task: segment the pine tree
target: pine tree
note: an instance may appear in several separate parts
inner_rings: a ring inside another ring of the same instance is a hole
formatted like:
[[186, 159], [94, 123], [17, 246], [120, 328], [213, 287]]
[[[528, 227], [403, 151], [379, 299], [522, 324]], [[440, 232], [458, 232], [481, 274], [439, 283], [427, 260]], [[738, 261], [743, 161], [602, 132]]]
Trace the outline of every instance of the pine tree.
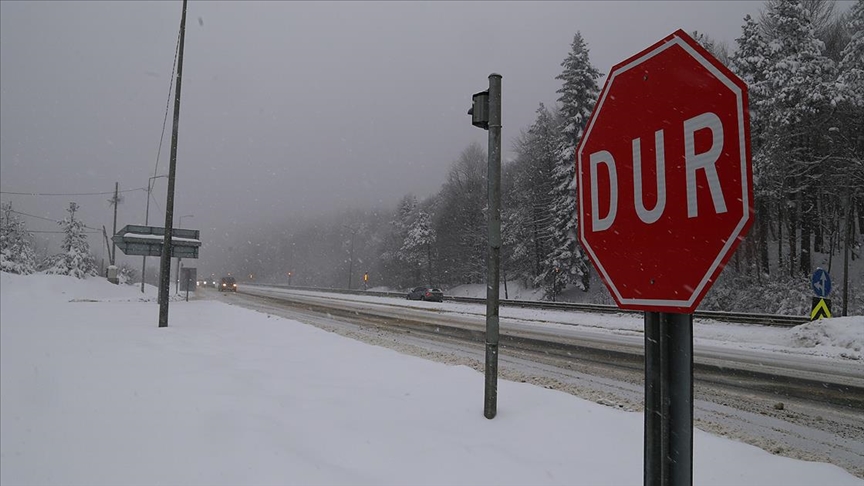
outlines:
[[770, 153], [767, 179], [776, 183], [776, 206], [788, 224], [789, 275], [810, 275], [813, 222], [819, 220], [818, 208], [820, 207], [818, 181], [823, 175], [824, 168], [820, 162], [820, 146], [825, 144], [826, 132], [824, 125], [830, 116], [831, 83], [835, 78], [835, 67], [833, 62], [823, 54], [824, 44], [817, 36], [810, 12], [796, 0], [778, 0], [770, 3], [765, 16], [769, 29], [769, 62], [765, 71], [764, 88], [771, 95], [759, 100], [757, 106], [765, 124], [766, 148]]
[[768, 154], [764, 137], [764, 120], [759, 107], [765, 105], [764, 100], [771, 95], [767, 88], [765, 75], [769, 63], [770, 51], [760, 25], [748, 14], [744, 19], [741, 38], [736, 39], [737, 49], [731, 59], [731, 67], [748, 85], [749, 110], [751, 126], [751, 141], [755, 194], [756, 216], [757, 220], [755, 230], [747, 239], [748, 243], [755, 237], [758, 256], [758, 275], [770, 273], [769, 263], [768, 242], [770, 216], [770, 203], [774, 199], [771, 192], [781, 184], [771, 178], [780, 175], [771, 170], [771, 159]]
[[561, 105], [562, 125], [556, 166], [553, 172], [553, 209], [554, 219], [552, 233], [553, 249], [543, 262], [543, 269], [537, 280], [544, 285], [553, 296], [567, 284], [572, 283], [582, 290], [589, 290], [589, 266], [587, 258], [577, 239], [577, 231], [575, 171], [575, 149], [586, 125], [599, 93], [597, 81], [601, 73], [590, 63], [588, 47], [578, 31], [571, 45], [571, 51], [562, 63], [563, 71], [556, 79], [562, 80], [564, 85], [557, 91], [561, 96], [557, 99]]
[[80, 220], [75, 219], [75, 213], [79, 207], [76, 203], [72, 202], [67, 210], [71, 215], [58, 223], [65, 234], [61, 247], [62, 252], [52, 258], [50, 267], [46, 270], [46, 274], [68, 275], [79, 279], [97, 275], [94, 259], [90, 253], [89, 246], [85, 232], [85, 224]]
[[549, 111], [542, 103], [538, 107], [536, 120], [528, 130], [522, 134], [515, 147], [517, 156], [512, 165], [505, 168], [506, 183], [512, 185], [504, 194], [509, 196], [505, 202], [502, 218], [502, 236], [506, 241], [507, 264], [511, 276], [532, 283], [542, 271], [542, 263], [552, 250], [551, 231], [554, 222], [553, 207], [554, 180], [553, 174], [557, 161], [560, 132], [559, 116]]
[[425, 281], [431, 286], [433, 286], [433, 246], [437, 238], [436, 232], [432, 225], [432, 217], [427, 213], [421, 210], [417, 215], [413, 222], [408, 229], [401, 251], [405, 260], [409, 263], [425, 269], [426, 276]]
[[848, 29], [852, 34], [851, 38], [841, 53], [841, 59], [838, 67], [839, 75], [834, 87], [835, 95], [834, 104], [847, 102], [851, 107], [864, 108], [864, 0], [858, 0], [848, 13]]
[[765, 76], [766, 89], [773, 95], [763, 100], [769, 118], [775, 127], [788, 128], [818, 113], [829, 99], [829, 80], [834, 72], [834, 63], [823, 55], [824, 43], [818, 39], [809, 12], [796, 0], [779, 0], [770, 4], [766, 16], [774, 26], [773, 30], [774, 36], [768, 44], [772, 62], [767, 65]]
[[25, 275], [34, 273], [36, 268], [36, 257], [32, 239], [32, 234], [27, 231], [25, 223], [13, 213], [11, 203], [5, 203], [0, 208], [0, 271]]

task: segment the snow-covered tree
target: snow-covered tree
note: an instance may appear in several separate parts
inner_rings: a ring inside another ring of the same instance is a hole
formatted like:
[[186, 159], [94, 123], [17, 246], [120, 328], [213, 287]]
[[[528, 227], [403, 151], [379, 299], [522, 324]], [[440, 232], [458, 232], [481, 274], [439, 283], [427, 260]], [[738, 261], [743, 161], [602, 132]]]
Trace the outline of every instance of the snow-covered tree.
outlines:
[[748, 84], [749, 111], [751, 126], [751, 139], [756, 211], [756, 226], [747, 239], [747, 244], [755, 246], [757, 250], [747, 253], [755, 258], [758, 254], [758, 262], [748, 262], [752, 265], [758, 264], [758, 274], [766, 274], [770, 272], [769, 263], [768, 245], [770, 210], [770, 204], [773, 199], [771, 191], [781, 185], [774, 179], [780, 174], [772, 169], [772, 159], [766, 147], [764, 137], [765, 133], [763, 117], [759, 108], [766, 105], [764, 100], [771, 95], [766, 85], [765, 74], [767, 70], [770, 56], [770, 50], [761, 25], [748, 14], [744, 19], [741, 38], [736, 39], [737, 49], [731, 58], [731, 69]]
[[779, 0], [771, 3], [765, 17], [774, 24], [773, 35], [768, 45], [771, 61], [767, 66], [765, 77], [766, 88], [772, 95], [763, 101], [766, 110], [766, 114], [776, 127], [788, 128], [818, 113], [830, 98], [829, 93], [829, 84], [834, 72], [834, 63], [823, 55], [824, 43], [817, 38], [810, 12], [797, 0]]
[[785, 206], [777, 205], [778, 215], [788, 223], [789, 259], [789, 275], [800, 274], [809, 275], [811, 270], [812, 231], [821, 229], [812, 225], [819, 220], [818, 184], [825, 168], [820, 162], [822, 149], [827, 135], [824, 125], [831, 115], [831, 85], [836, 76], [834, 62], [823, 54], [825, 44], [817, 36], [811, 13], [797, 0], [777, 0], [769, 3], [765, 16], [769, 29], [769, 61], [765, 72], [764, 87], [769, 96], [759, 101], [758, 108], [763, 119], [766, 148], [770, 153], [770, 167], [767, 172], [768, 180], [774, 183], [778, 203], [785, 199]]
[[438, 196], [433, 225], [436, 231], [436, 245], [438, 249], [437, 276], [445, 282], [452, 284], [466, 284], [486, 282], [487, 230], [486, 214], [487, 198], [486, 173], [488, 158], [485, 150], [478, 143], [472, 143], [464, 150], [450, 168], [447, 179]]
[[860, 109], [864, 108], [864, 0], [858, 0], [848, 13], [848, 29], [852, 34], [851, 38], [841, 53], [841, 59], [839, 63], [839, 74], [834, 88], [835, 94], [834, 104], [847, 103], [852, 107]]
[[409, 228], [401, 250], [405, 260], [414, 265], [420, 266], [425, 269], [426, 277], [425, 281], [431, 286], [433, 285], [433, 246], [437, 238], [436, 232], [432, 225], [432, 217], [427, 213], [421, 210], [418, 214]]
[[32, 234], [27, 231], [25, 223], [13, 213], [11, 203], [5, 203], [0, 208], [0, 271], [19, 274], [29, 274], [34, 273], [36, 266], [36, 257], [32, 239]]
[[554, 294], [567, 284], [572, 283], [582, 290], [588, 290], [590, 273], [588, 260], [577, 238], [575, 163], [575, 149], [580, 139], [597, 99], [599, 92], [597, 81], [600, 76], [599, 72], [589, 61], [589, 50], [581, 34], [577, 32], [571, 45], [571, 51], [562, 63], [563, 72], [555, 78], [563, 81], [562, 87], [558, 90], [562, 124], [562, 128], [556, 166], [553, 172], [554, 190], [553, 212], [555, 216], [551, 233], [553, 244], [552, 250], [543, 263], [543, 270], [536, 280]]
[[80, 220], [75, 219], [75, 213], [79, 207], [76, 203], [72, 202], [67, 210], [71, 215], [58, 223], [65, 234], [61, 247], [61, 253], [51, 258], [50, 266], [45, 272], [49, 274], [68, 275], [78, 279], [97, 275], [96, 267], [94, 259], [90, 253], [89, 244], [86, 236], [84, 223]]
[[529, 129], [521, 135], [515, 144], [516, 157], [513, 163], [504, 168], [504, 184], [509, 186], [504, 192], [502, 220], [502, 236], [505, 246], [503, 250], [507, 258], [504, 262], [511, 276], [532, 283], [542, 271], [542, 264], [552, 250], [552, 234], [554, 219], [553, 207], [555, 182], [553, 175], [557, 163], [560, 137], [560, 118], [557, 113], [551, 112], [541, 103], [536, 111], [536, 119]]

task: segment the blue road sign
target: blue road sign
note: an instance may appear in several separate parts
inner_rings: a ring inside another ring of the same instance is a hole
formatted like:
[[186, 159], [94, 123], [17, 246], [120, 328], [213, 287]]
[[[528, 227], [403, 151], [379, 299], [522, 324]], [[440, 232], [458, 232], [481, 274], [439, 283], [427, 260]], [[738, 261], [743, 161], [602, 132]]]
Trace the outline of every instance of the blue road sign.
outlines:
[[811, 278], [811, 286], [816, 296], [822, 298], [827, 297], [831, 291], [831, 282], [829, 274], [823, 268], [817, 268]]

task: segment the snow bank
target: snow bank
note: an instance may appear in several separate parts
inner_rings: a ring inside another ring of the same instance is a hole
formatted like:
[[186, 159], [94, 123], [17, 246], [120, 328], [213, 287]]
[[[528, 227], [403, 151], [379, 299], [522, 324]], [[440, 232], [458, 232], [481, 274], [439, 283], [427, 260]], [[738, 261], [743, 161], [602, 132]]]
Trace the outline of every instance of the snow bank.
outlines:
[[853, 316], [818, 320], [803, 324], [792, 329], [792, 345], [797, 347], [821, 349], [840, 348], [840, 353], [843, 357], [860, 360], [864, 357], [864, 316]]

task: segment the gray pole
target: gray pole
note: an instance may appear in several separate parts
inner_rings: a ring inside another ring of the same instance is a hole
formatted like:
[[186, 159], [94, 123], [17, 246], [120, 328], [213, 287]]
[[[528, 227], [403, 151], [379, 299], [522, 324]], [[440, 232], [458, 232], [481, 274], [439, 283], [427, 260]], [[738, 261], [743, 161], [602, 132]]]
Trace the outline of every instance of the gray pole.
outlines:
[[645, 312], [645, 399], [644, 422], [644, 460], [643, 485], [648, 486], [692, 486], [693, 459], [693, 314]]
[[[151, 182], [152, 181], [148, 180], [147, 196], [147, 200], [145, 214], [145, 226], [149, 226], [149, 206], [151, 194]], [[141, 286], [141, 292], [144, 293], [145, 291], [145, 283], [146, 261], [147, 256], [142, 256]]]
[[174, 198], [177, 150], [181, 92], [181, 87], [187, 4], [187, 0], [183, 0], [178, 54], [175, 98], [168, 184], [166, 208], [164, 244], [161, 257], [160, 270], [159, 302], [160, 306], [158, 327], [168, 327], [168, 296], [170, 281], [170, 264], [172, 240]]
[[844, 249], [843, 294], [842, 316], [848, 316], [848, 285], [849, 255], [849, 248], [852, 242], [852, 230], [853, 226], [852, 221], [852, 198], [847, 196], [846, 225], [846, 231]]
[[[117, 229], [117, 217], [119, 198], [119, 182], [115, 182], [115, 191], [113, 200], [114, 208], [113, 228], [112, 232], [112, 236], [116, 235]], [[111, 252], [110, 259], [111, 265], [115, 265], [116, 251], [116, 246], [112, 238]]]
[[354, 237], [355, 233], [352, 231], [350, 243], [349, 270], [348, 289], [351, 290], [351, 284], [353, 277], [353, 264], [354, 242]]
[[487, 278], [486, 341], [485, 366], [485, 383], [484, 416], [488, 419], [493, 419], [497, 413], [497, 386], [498, 364], [499, 326], [499, 271], [501, 240], [500, 202], [501, 196], [501, 79], [501, 75], [493, 73], [489, 75], [489, 87], [488, 110], [489, 114], [488, 135], [488, 170], [487, 175], [488, 217], [488, 242], [489, 248]]
[[645, 328], [644, 333], [645, 346], [644, 353], [645, 396], [644, 407], [644, 463], [643, 486], [661, 486], [662, 457], [661, 452], [662, 447], [661, 428], [662, 416], [661, 371], [660, 328], [660, 312], [644, 312], [644, 319]]

